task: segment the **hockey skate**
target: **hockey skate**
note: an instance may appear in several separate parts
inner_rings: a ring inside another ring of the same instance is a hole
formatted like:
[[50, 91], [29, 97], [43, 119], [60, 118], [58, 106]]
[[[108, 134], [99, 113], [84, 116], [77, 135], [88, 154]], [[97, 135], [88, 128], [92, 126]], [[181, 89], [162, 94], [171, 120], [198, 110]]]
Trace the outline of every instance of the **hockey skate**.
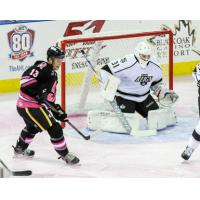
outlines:
[[14, 150], [14, 157], [26, 157], [31, 158], [35, 155], [35, 151], [28, 149], [23, 150], [22, 147], [21, 147], [18, 145], [15, 146], [17, 147], [12, 146]]
[[194, 149], [193, 149], [188, 146], [187, 146], [183, 153], [182, 152], [181, 156], [184, 160], [188, 160], [191, 156], [194, 151]]
[[59, 157], [61, 158], [69, 165], [75, 165], [79, 164], [79, 160], [80, 161], [78, 157], [77, 157], [71, 153], [69, 153], [64, 157]]

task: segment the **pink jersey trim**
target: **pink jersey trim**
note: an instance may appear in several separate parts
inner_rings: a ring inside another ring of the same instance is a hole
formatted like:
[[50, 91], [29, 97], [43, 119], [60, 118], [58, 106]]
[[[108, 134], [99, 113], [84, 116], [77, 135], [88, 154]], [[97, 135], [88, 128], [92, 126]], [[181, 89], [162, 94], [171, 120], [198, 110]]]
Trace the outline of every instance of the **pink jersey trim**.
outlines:
[[54, 147], [57, 148], [65, 146], [66, 144], [65, 140], [63, 140], [57, 143], [53, 143]]
[[26, 79], [30, 78], [30, 76], [22, 76], [21, 79]]
[[53, 145], [56, 150], [63, 150], [67, 148], [65, 139], [62, 140], [58, 142], [52, 142]]
[[[36, 99], [37, 98], [30, 97], [30, 96], [26, 94], [21, 91], [20, 90], [20, 94], [23, 98], [23, 99], [19, 97], [17, 101], [17, 107], [22, 108], [38, 108], [42, 107], [38, 102]], [[36, 102], [31, 102], [31, 101], [35, 101]]]
[[32, 80], [30, 81], [25, 83], [20, 86], [25, 87], [38, 81], [36, 80]]
[[18, 97], [17, 103], [17, 107], [22, 108], [38, 108], [43, 107], [41, 105], [37, 103], [33, 103], [23, 100], [19, 98]]
[[30, 96], [26, 94], [21, 91], [20, 90], [20, 95], [28, 100], [35, 101], [36, 101], [36, 98], [32, 97], [30, 97]]
[[56, 81], [53, 85], [52, 90], [51, 88], [51, 93], [48, 94], [47, 99], [47, 100], [51, 102], [55, 102], [56, 100], [56, 87], [57, 83]]
[[33, 140], [33, 138], [27, 138], [25, 139], [25, 143], [26, 143], [30, 144]]

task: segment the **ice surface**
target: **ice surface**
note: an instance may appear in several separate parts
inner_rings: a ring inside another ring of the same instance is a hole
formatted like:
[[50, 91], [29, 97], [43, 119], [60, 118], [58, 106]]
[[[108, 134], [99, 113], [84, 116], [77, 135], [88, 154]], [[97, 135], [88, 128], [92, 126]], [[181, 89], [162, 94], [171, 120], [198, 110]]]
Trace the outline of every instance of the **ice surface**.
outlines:
[[[121, 134], [101, 133], [96, 134], [91, 140], [87, 141], [81, 138], [74, 130], [67, 126], [64, 131], [69, 149], [77, 155], [81, 161], [81, 166], [72, 167], [68, 166], [62, 161], [57, 159], [58, 155], [54, 151], [49, 139], [48, 133], [44, 132], [37, 135], [30, 147], [36, 151], [36, 156], [32, 159], [21, 159], [13, 158], [13, 151], [11, 146], [15, 144], [21, 130], [24, 126], [23, 121], [18, 115], [16, 111], [16, 103], [17, 94], [8, 94], [0, 96], [0, 158], [13, 170], [20, 170], [29, 169], [33, 171], [32, 177], [79, 177], [77, 178], [86, 177], [200, 177], [200, 149], [196, 150], [190, 161], [183, 161], [180, 156], [198, 120], [198, 114], [194, 112], [197, 108], [197, 89], [193, 81], [191, 76], [177, 77], [175, 83], [175, 91], [179, 94], [180, 98], [175, 107], [178, 117], [178, 125], [158, 132], [158, 136], [144, 137], [135, 137]], [[85, 117], [71, 118], [71, 120], [85, 135], [94, 133], [85, 129]]]

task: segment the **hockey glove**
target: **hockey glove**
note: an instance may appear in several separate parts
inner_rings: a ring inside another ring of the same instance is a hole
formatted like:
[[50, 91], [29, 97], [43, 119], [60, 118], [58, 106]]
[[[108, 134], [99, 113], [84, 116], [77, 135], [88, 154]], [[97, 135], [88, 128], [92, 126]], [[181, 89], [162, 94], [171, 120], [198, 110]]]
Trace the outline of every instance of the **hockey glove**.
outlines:
[[175, 103], [179, 97], [174, 91], [170, 90], [166, 91], [163, 98], [166, 99], [167, 99], [173, 103]]
[[175, 103], [179, 97], [173, 90], [170, 90], [164, 87], [159, 87], [155, 90], [154, 95], [156, 95], [158, 98], [158, 100], [161, 105], [165, 106], [169, 106]]
[[53, 114], [54, 118], [60, 121], [65, 121], [67, 119], [67, 115], [64, 110], [63, 110], [59, 104], [54, 104], [54, 108], [57, 110], [55, 112], [52, 108], [51, 110], [52, 114]]

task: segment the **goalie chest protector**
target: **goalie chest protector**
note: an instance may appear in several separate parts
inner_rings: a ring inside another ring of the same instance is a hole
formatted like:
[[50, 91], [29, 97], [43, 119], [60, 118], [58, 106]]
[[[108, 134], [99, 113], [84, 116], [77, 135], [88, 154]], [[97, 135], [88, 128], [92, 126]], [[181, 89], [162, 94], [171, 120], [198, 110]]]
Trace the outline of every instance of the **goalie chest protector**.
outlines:
[[160, 66], [155, 60], [151, 59], [148, 63], [146, 68], [142, 68], [140, 64], [134, 54], [130, 54], [120, 59], [110, 62], [108, 65], [113, 75], [117, 77], [121, 80], [120, 84], [118, 88], [117, 95], [122, 97], [126, 99], [132, 100], [138, 102], [144, 101], [147, 97], [150, 91], [150, 86], [151, 88], [152, 83], [156, 83], [162, 81], [162, 70]]

